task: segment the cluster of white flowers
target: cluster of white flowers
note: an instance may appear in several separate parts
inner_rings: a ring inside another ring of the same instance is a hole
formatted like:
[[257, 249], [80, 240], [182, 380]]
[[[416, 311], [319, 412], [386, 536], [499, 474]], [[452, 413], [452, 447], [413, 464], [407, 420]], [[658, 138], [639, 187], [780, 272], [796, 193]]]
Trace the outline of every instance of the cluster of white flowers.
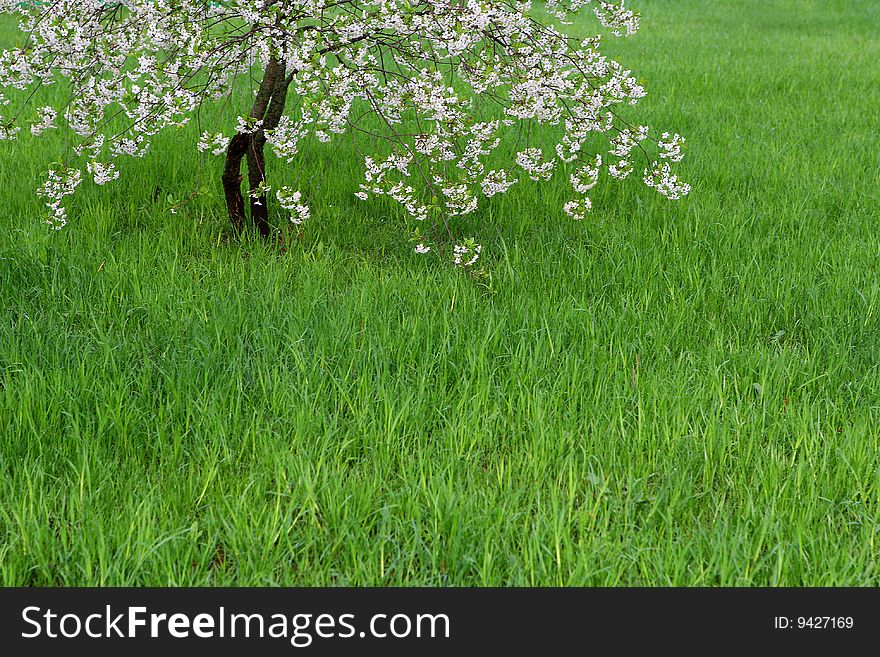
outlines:
[[48, 177], [40, 191], [40, 195], [46, 199], [46, 205], [51, 212], [47, 222], [52, 228], [59, 230], [67, 224], [67, 210], [63, 203], [64, 198], [73, 194], [82, 180], [82, 170], [61, 167], [49, 169]]
[[553, 160], [545, 161], [541, 149], [537, 148], [529, 148], [517, 153], [516, 162], [530, 177], [533, 181], [544, 180], [548, 180], [552, 177], [556, 164]]
[[279, 125], [267, 133], [267, 141], [272, 147], [277, 157], [284, 159], [290, 164], [299, 151], [299, 144], [300, 140], [308, 135], [308, 128], [305, 127], [302, 122], [294, 122], [287, 116], [282, 116], [279, 121]]
[[98, 185], [103, 185], [114, 180], [118, 179], [120, 174], [113, 162], [104, 164], [97, 162], [89, 162], [87, 165], [87, 170], [93, 177], [94, 182]]
[[679, 162], [683, 157], [682, 146], [685, 141], [683, 137], [677, 134], [671, 135], [667, 132], [664, 132], [657, 144], [660, 150], [659, 154], [661, 158], [666, 159], [671, 162]]
[[[392, 154], [378, 163], [371, 157], [365, 157], [365, 184], [360, 185], [361, 191], [356, 193], [357, 197], [363, 200], [368, 200], [370, 195], [386, 195], [394, 200], [402, 206], [410, 217], [419, 221], [425, 221], [428, 216], [428, 208], [426, 204], [418, 200], [416, 189], [410, 184], [406, 183], [402, 180], [410, 178], [410, 167], [413, 162], [413, 155]], [[448, 190], [451, 195], [453, 190]]]
[[30, 131], [34, 136], [38, 136], [47, 130], [54, 128], [55, 121], [57, 118], [57, 111], [48, 105], [39, 109], [37, 113], [38, 117], [37, 121], [31, 125]]
[[463, 245], [455, 245], [453, 252], [453, 262], [455, 266], [465, 268], [471, 267], [477, 263], [483, 246], [470, 242]]
[[[516, 164], [533, 180], [546, 180], [565, 165], [576, 197], [563, 210], [581, 220], [591, 205], [585, 194], [598, 183], [603, 167], [611, 178], [625, 178], [644, 157], [645, 183], [671, 199], [683, 197], [690, 189], [669, 168], [681, 159], [682, 137], [667, 132], [655, 140], [646, 126], [633, 126], [619, 113], [646, 95], [632, 72], [603, 53], [601, 36], [578, 40], [534, 10], [529, 0], [239, 0], [195, 0], [51, 0], [43, 3], [0, 0], [0, 13], [19, 16], [22, 45], [0, 52], [0, 140], [16, 138], [25, 122], [36, 136], [51, 128], [73, 132], [73, 156], [51, 172], [43, 188], [54, 227], [66, 223], [63, 200], [75, 190], [86, 170], [98, 185], [118, 178], [117, 160], [145, 155], [157, 133], [191, 122], [205, 102], [222, 99], [244, 87], [241, 82], [262, 73], [262, 82], [253, 94], [253, 111], [201, 135], [197, 149], [231, 158], [245, 136], [251, 144], [268, 143], [277, 157], [291, 162], [307, 141], [313, 145], [345, 137], [364, 158], [364, 178], [357, 197], [385, 196], [397, 202], [411, 219], [449, 228], [448, 219], [475, 212], [479, 199], [507, 192], [518, 180], [510, 174]], [[578, 10], [592, 10], [605, 30], [624, 37], [636, 33], [640, 17], [622, 0], [548, 0], [542, 5], [563, 24]], [[70, 93], [59, 106], [28, 111], [30, 97], [64, 77]], [[281, 186], [274, 195], [298, 225], [310, 216], [299, 192]], [[469, 266], [480, 256], [477, 245], [456, 248], [455, 264]], [[264, 179], [250, 197], [262, 200], [267, 189]], [[508, 149], [497, 148], [505, 142], [517, 144], [512, 163]], [[422, 242], [416, 248], [421, 254], [430, 248]]]
[[634, 34], [638, 31], [639, 23], [639, 15], [635, 12], [626, 8], [622, 2], [615, 3], [600, 1], [597, 5], [594, 10], [602, 25], [611, 29], [612, 33], [616, 36], [630, 36]]
[[688, 194], [691, 188], [689, 184], [681, 182], [677, 175], [673, 174], [670, 165], [667, 163], [662, 164], [655, 162], [650, 170], [645, 168], [644, 175], [644, 181], [646, 185], [655, 189], [660, 193], [670, 199], [675, 200], [679, 199]]
[[507, 170], [502, 169], [500, 170], [493, 170], [487, 173], [483, 179], [481, 184], [483, 193], [487, 198], [505, 192], [519, 180], [517, 179], [509, 179]]
[[571, 181], [574, 191], [580, 194], [585, 194], [597, 184], [602, 164], [602, 159], [601, 155], [597, 155], [594, 162], [586, 164], [575, 171], [571, 176]]
[[0, 141], [7, 140], [11, 140], [15, 139], [20, 131], [20, 126], [17, 126], [12, 123], [5, 123], [7, 124], [0, 123]]
[[580, 221], [585, 219], [587, 213], [592, 209], [592, 201], [587, 197], [585, 196], [578, 199], [567, 202], [564, 206], [563, 209], [565, 213], [574, 219]]
[[290, 222], [296, 225], [301, 225], [310, 218], [311, 214], [310, 208], [306, 205], [302, 203], [302, 195], [300, 191], [295, 191], [285, 185], [276, 191], [276, 197], [281, 207], [291, 213], [290, 218]]
[[200, 152], [210, 151], [213, 155], [221, 155], [225, 153], [230, 141], [230, 139], [221, 133], [212, 134], [206, 131], [202, 135], [196, 146]]

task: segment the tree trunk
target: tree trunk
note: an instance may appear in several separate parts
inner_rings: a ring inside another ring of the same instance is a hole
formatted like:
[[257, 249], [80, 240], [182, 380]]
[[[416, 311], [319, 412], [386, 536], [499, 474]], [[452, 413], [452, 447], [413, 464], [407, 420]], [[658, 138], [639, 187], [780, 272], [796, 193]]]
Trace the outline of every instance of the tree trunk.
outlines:
[[272, 57], [267, 65], [250, 114], [251, 120], [264, 122], [253, 133], [239, 133], [234, 136], [227, 149], [225, 168], [222, 179], [228, 214], [237, 236], [244, 229], [246, 218], [245, 204], [241, 188], [242, 179], [241, 170], [242, 161], [246, 156], [248, 165], [248, 179], [250, 190], [250, 213], [252, 223], [264, 239], [271, 234], [268, 218], [268, 198], [263, 190], [266, 177], [264, 150], [266, 139], [265, 131], [273, 129], [277, 126], [283, 111], [290, 79], [285, 77], [285, 66]]
[[252, 135], [247, 153], [247, 158], [249, 181], [249, 185], [251, 192], [250, 204], [252, 221], [259, 231], [261, 237], [266, 238], [270, 235], [270, 227], [268, 219], [268, 197], [264, 190], [265, 178], [265, 165], [264, 148], [267, 139], [262, 132]]
[[237, 134], [230, 142], [227, 152], [225, 169], [222, 178], [228, 213], [236, 235], [239, 235], [244, 227], [245, 217], [245, 206], [241, 189], [242, 176], [240, 170], [242, 160], [249, 149], [250, 141], [250, 135], [244, 134]]

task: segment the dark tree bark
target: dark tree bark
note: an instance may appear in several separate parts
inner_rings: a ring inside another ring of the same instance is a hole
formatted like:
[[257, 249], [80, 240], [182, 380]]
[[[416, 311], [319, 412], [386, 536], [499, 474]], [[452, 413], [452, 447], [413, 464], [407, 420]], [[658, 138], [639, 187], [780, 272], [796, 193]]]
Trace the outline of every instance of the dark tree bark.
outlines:
[[268, 219], [268, 198], [263, 187], [266, 178], [265, 173], [265, 164], [264, 149], [266, 141], [265, 135], [261, 133], [252, 135], [247, 153], [247, 158], [249, 185], [251, 192], [250, 204], [252, 221], [263, 238], [267, 238], [270, 233], [270, 227]]
[[246, 223], [246, 211], [241, 186], [242, 181], [241, 168], [242, 160], [246, 158], [248, 166], [248, 181], [250, 192], [250, 220], [262, 237], [267, 238], [271, 233], [268, 218], [268, 196], [262, 191], [266, 178], [264, 150], [266, 142], [266, 131], [276, 128], [283, 113], [291, 77], [285, 77], [285, 66], [273, 57], [267, 65], [250, 114], [250, 119], [263, 122], [261, 127], [252, 133], [237, 133], [228, 145], [225, 167], [222, 178], [228, 214], [236, 234], [240, 234]]
[[231, 141], [228, 148], [225, 167], [222, 179], [229, 217], [236, 235], [240, 234], [243, 228], [246, 217], [244, 201], [241, 189], [242, 176], [240, 170], [242, 161], [249, 147], [250, 141], [250, 136], [245, 134], [237, 134]]

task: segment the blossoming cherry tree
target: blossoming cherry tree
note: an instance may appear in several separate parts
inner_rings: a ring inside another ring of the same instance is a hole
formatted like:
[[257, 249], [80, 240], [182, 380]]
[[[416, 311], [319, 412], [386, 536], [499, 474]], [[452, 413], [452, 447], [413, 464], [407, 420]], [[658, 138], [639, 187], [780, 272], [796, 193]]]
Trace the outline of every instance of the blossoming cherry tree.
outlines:
[[[249, 111], [200, 135], [196, 148], [226, 158], [221, 179], [228, 216], [237, 231], [250, 224], [264, 236], [270, 235], [270, 194], [296, 225], [310, 219], [309, 203], [298, 180], [268, 181], [266, 152], [292, 162], [304, 147], [349, 138], [363, 159], [363, 180], [353, 192], [363, 200], [383, 195], [399, 203], [409, 218], [451, 231], [456, 217], [475, 212], [481, 199], [505, 192], [521, 179], [547, 180], [560, 168], [571, 180], [571, 197], [561, 210], [579, 220], [591, 209], [590, 192], [603, 176], [623, 180], [639, 169], [645, 184], [673, 200], [688, 194], [689, 186], [679, 180], [671, 165], [681, 159], [681, 136], [664, 132], [655, 137], [647, 126], [630, 123], [622, 111], [646, 94], [629, 69], [602, 54], [603, 35], [577, 38], [569, 26], [575, 13], [593, 12], [597, 29], [618, 37], [636, 33], [639, 17], [620, 0], [549, 0], [539, 3], [516, 0], [245, 0], [53, 0], [46, 2], [0, 1], [0, 14], [17, 15], [23, 39], [0, 56], [0, 140], [16, 138], [24, 129], [35, 137], [55, 129], [69, 132], [71, 147], [49, 171], [40, 191], [49, 209], [49, 224], [58, 229], [69, 220], [65, 202], [88, 174], [98, 186], [118, 179], [123, 159], [144, 156], [159, 132], [191, 123], [206, 103], [250, 90]], [[480, 255], [479, 245], [469, 242], [451, 249], [457, 266], [471, 266]], [[57, 105], [39, 105], [40, 87], [62, 83], [68, 91]], [[425, 254], [432, 248], [419, 239], [416, 251]], [[242, 190], [246, 165], [247, 191]]]

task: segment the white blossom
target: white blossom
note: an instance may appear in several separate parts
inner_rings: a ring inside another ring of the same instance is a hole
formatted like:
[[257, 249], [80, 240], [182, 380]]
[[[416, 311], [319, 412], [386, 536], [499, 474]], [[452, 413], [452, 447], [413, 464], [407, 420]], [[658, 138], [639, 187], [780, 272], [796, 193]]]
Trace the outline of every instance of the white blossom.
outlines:
[[212, 134], [206, 131], [202, 135], [197, 145], [197, 149], [201, 152], [209, 151], [214, 155], [218, 156], [224, 154], [229, 145], [230, 138], [226, 137], [221, 133], [216, 133]]
[[453, 255], [453, 264], [457, 267], [467, 268], [473, 266], [480, 257], [482, 246], [471, 242], [463, 245], [458, 245], [454, 246]]
[[661, 194], [673, 200], [677, 200], [689, 193], [691, 188], [689, 184], [681, 182], [678, 176], [672, 173], [670, 165], [667, 163], [661, 164], [655, 161], [651, 169], [645, 169], [644, 174], [644, 181], [647, 186], [655, 188]]
[[542, 152], [539, 148], [528, 148], [517, 153], [516, 161], [519, 166], [528, 173], [531, 179], [535, 181], [542, 180], [549, 180], [552, 176], [555, 165], [554, 160], [545, 161]]
[[98, 185], [103, 185], [119, 178], [120, 173], [116, 168], [115, 164], [111, 162], [105, 164], [97, 162], [89, 162], [87, 165], [88, 172], [93, 176], [94, 182]]
[[311, 214], [310, 208], [306, 205], [302, 203], [302, 195], [300, 191], [295, 191], [286, 186], [276, 190], [276, 197], [281, 207], [291, 212], [290, 218], [290, 222], [296, 225], [301, 225], [310, 218]]
[[46, 222], [57, 231], [67, 224], [67, 211], [63, 203], [64, 198], [73, 194], [82, 180], [82, 170], [60, 167], [50, 169], [47, 178], [40, 191], [40, 195], [46, 199], [46, 205], [51, 212]]
[[580, 221], [585, 219], [586, 215], [592, 208], [592, 201], [587, 197], [581, 197], [581, 198], [567, 202], [563, 209], [565, 213], [574, 219]]
[[38, 121], [32, 124], [30, 128], [31, 133], [35, 136], [39, 136], [45, 131], [56, 127], [55, 122], [57, 118], [57, 111], [53, 108], [49, 106], [41, 107], [38, 113], [39, 117]]

